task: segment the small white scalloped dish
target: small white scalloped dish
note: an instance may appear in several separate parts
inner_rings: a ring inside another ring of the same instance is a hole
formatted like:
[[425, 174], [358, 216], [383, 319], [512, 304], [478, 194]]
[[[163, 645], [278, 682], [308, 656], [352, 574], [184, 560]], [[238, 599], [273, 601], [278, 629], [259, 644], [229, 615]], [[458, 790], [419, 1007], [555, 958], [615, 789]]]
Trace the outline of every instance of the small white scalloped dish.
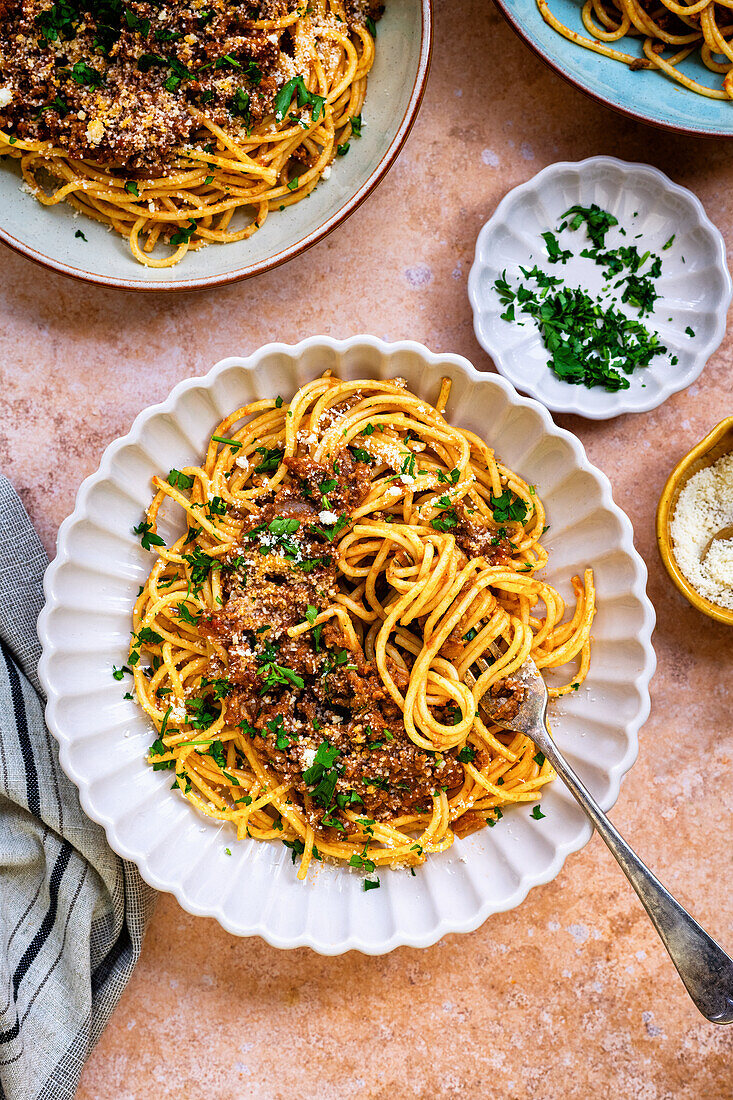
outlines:
[[60, 527], [57, 556], [45, 576], [46, 603], [37, 627], [44, 652], [38, 669], [48, 697], [47, 721], [60, 746], [61, 765], [78, 787], [85, 813], [105, 827], [111, 848], [136, 864], [150, 885], [172, 893], [188, 912], [214, 917], [234, 935], [259, 935], [278, 948], [307, 945], [326, 955], [353, 949], [376, 955], [403, 945], [428, 946], [447, 933], [472, 931], [492, 913], [518, 906], [531, 886], [553, 879], [569, 853], [580, 849], [592, 835], [590, 825], [559, 780], [544, 790], [541, 821], [531, 819], [528, 806], [506, 811], [502, 821], [455, 844], [410, 875], [408, 871], [381, 871], [381, 889], [364, 892], [361, 876], [342, 867], [320, 866], [300, 884], [288, 850], [278, 843], [235, 840], [228, 826], [202, 818], [170, 788], [170, 773], [152, 771], [144, 759], [153, 731], [137, 704], [122, 697], [129, 685], [113, 680], [111, 666], [125, 663], [134, 598], [153, 561], [131, 531], [150, 500], [152, 474], [197, 461], [219, 419], [242, 404], [274, 393], [289, 397], [300, 385], [329, 368], [343, 378], [402, 376], [421, 398], [434, 402], [442, 375], [454, 380], [447, 414], [451, 422], [480, 432], [501, 458], [538, 487], [549, 512], [547, 579], [571, 598], [570, 577], [590, 563], [595, 567], [598, 599], [590, 677], [578, 692], [553, 707], [552, 723], [558, 742], [605, 809], [611, 808], [638, 749], [637, 734], [650, 709], [648, 685], [656, 663], [650, 639], [655, 615], [645, 592], [646, 568], [634, 549], [631, 523], [613, 502], [609, 480], [589, 463], [578, 439], [555, 426], [546, 410], [494, 375], [480, 374], [460, 356], [432, 353], [415, 342], [389, 343], [360, 335], [344, 342], [316, 336], [296, 346], [268, 345], [247, 359], [227, 358], [204, 377], [182, 381], [166, 401], [139, 414], [128, 435], [107, 447], [98, 471], [81, 485], [74, 513]]
[[[499, 372], [520, 390], [534, 397], [550, 409], [600, 419], [653, 409], [671, 395], [693, 383], [723, 339], [732, 290], [723, 237], [708, 218], [698, 198], [653, 167], [601, 156], [574, 163], [555, 163], [506, 195], [479, 233], [468, 289], [477, 340], [493, 360]], [[604, 284], [601, 267], [578, 253], [591, 245], [584, 226], [573, 232], [566, 230], [558, 237], [561, 247], [575, 254], [566, 264], [549, 263], [541, 233], [560, 226], [563, 213], [573, 205], [589, 206], [593, 203], [616, 216], [620, 225], [608, 231], [605, 248], [636, 244], [642, 254], [648, 249], [662, 258], [662, 275], [654, 282], [659, 298], [651, 315], [640, 318], [636, 310], [617, 301], [613, 306], [658, 333], [667, 351], [629, 376], [630, 388], [612, 394], [601, 387], [588, 388], [560, 380], [547, 365], [549, 357], [534, 320], [516, 310], [524, 326], [500, 318], [505, 309], [493, 284], [505, 271], [512, 287], [521, 279], [520, 267], [538, 266], [551, 275], [562, 278], [567, 287], [583, 286], [594, 298]], [[673, 244], [665, 250], [664, 246], [674, 234]]]

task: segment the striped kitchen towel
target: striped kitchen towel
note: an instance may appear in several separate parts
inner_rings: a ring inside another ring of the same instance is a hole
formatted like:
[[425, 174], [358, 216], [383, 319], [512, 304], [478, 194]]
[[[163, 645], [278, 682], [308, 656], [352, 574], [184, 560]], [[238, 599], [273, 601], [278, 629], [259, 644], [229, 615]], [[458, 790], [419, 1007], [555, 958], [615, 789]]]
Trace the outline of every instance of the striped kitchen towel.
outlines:
[[103, 829], [84, 816], [76, 789], [59, 767], [57, 746], [44, 724], [44, 700], [36, 672], [40, 651], [35, 626], [42, 603], [42, 579], [46, 556], [16, 493], [0, 475], [0, 1100], [66, 1100], [75, 1096], [84, 1062], [104, 1029], [139, 957], [144, 930], [153, 908], [155, 892], [144, 883], [133, 865], [118, 858], [108, 847]]

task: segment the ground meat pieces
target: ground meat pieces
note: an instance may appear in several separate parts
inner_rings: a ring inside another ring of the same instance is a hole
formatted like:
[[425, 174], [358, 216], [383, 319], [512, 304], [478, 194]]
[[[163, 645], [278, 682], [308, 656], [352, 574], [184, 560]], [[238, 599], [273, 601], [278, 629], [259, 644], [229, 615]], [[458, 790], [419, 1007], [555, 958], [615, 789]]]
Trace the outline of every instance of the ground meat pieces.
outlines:
[[345, 0], [344, 8], [348, 19], [356, 23], [365, 23], [366, 19], [370, 18], [375, 21], [380, 18], [384, 11], [384, 4], [379, 0]]
[[[285, 462], [292, 475], [299, 481], [306, 496], [315, 503], [319, 509], [336, 512], [354, 509], [359, 505], [368, 493], [371, 481], [370, 468], [369, 464], [357, 461], [349, 450], [340, 451], [333, 463], [325, 465], [308, 458], [287, 458]], [[325, 485], [327, 493], [322, 492]]]
[[477, 513], [469, 514], [461, 502], [454, 507], [458, 521], [453, 530], [458, 546], [462, 549], [468, 558], [484, 557], [490, 564], [509, 565], [512, 559], [509, 554], [511, 547], [504, 528], [494, 528], [479, 518]]

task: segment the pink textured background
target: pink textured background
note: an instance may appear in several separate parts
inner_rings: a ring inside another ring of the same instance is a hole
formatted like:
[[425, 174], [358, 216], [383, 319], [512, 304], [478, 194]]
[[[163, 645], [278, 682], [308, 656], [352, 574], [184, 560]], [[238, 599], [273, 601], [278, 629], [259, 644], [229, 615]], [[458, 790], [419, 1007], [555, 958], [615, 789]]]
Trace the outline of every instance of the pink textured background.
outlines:
[[[733, 1030], [716, 1029], [697, 1016], [637, 900], [596, 838], [550, 884], [534, 890], [518, 911], [493, 918], [471, 936], [451, 936], [428, 951], [400, 950], [385, 958], [321, 958], [305, 950], [281, 954], [258, 940], [237, 941], [211, 921], [189, 917], [170, 897], [161, 896], [139, 966], [83, 1076], [80, 1100], [239, 1098], [501, 1098], [632, 1097], [638, 1100], [730, 1099]], [[7, 251], [2, 252], [0, 374], [5, 413], [0, 424], [3, 460], [49, 550], [81, 480], [96, 468], [104, 445], [127, 430], [138, 410], [163, 398], [180, 378], [201, 373], [225, 354], [244, 354], [272, 339], [294, 341], [314, 333], [408, 337], [468, 356], [480, 369], [492, 369], [473, 336], [466, 281], [477, 230], [507, 191], [553, 161], [604, 153], [653, 163], [699, 194], [710, 216], [733, 243], [733, 144], [668, 135], [625, 120], [586, 99], [545, 68], [517, 39], [485, 0], [438, 0], [434, 63], [423, 110], [398, 164], [376, 193], [348, 223], [302, 258], [258, 280], [195, 296], [140, 297], [84, 286], [50, 275]], [[676, 594], [657, 560], [653, 527], [655, 505], [669, 469], [714, 423], [732, 411], [733, 340], [728, 337], [697, 383], [651, 413], [596, 424], [560, 416], [612, 481], [616, 498], [632, 519], [658, 617], [652, 715], [642, 733], [640, 758], [625, 783], [612, 817], [665, 881], [729, 950], [733, 950], [731, 814], [732, 810], [731, 632], [699, 616]]]

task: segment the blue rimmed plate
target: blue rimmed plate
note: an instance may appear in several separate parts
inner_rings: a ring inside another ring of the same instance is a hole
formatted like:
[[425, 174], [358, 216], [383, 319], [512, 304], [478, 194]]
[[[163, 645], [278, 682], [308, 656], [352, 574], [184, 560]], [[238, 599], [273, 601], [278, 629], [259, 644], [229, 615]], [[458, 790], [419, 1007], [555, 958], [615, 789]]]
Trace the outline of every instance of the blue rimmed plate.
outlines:
[[[635, 119], [678, 132], [721, 137], [733, 137], [733, 101], [711, 99], [689, 90], [656, 70], [631, 71], [626, 65], [605, 57], [567, 40], [545, 22], [534, 0], [496, 0], [497, 6], [515, 31], [535, 53], [560, 75], [596, 100]], [[548, 0], [553, 15], [571, 29], [587, 37], [581, 18], [582, 0]], [[709, 71], [696, 56], [691, 56], [680, 66], [685, 74], [705, 85], [720, 88], [722, 77]], [[628, 54], [643, 57], [641, 38], [626, 37], [611, 45]]]

